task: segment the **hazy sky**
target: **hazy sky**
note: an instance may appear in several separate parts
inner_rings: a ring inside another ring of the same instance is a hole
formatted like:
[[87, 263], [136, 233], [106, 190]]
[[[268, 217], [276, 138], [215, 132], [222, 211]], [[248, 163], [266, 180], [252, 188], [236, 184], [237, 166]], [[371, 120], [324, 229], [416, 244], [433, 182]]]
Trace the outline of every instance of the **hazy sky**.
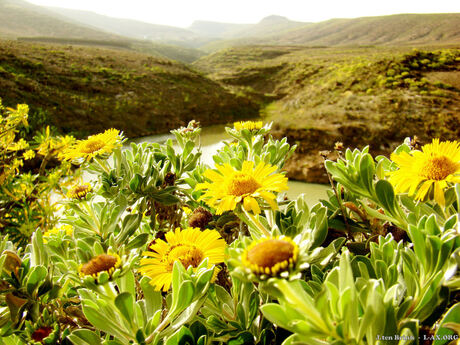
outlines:
[[447, 13], [460, 12], [460, 0], [336, 0], [183, 0], [127, 0], [123, 1], [115, 0], [27, 0], [35, 4], [86, 10], [115, 17], [130, 18], [158, 24], [187, 27], [195, 20], [206, 20], [236, 23], [255, 23], [266, 16], [274, 14], [285, 16], [293, 20], [308, 22], [315, 22], [333, 18], [348, 18], [403, 13]]

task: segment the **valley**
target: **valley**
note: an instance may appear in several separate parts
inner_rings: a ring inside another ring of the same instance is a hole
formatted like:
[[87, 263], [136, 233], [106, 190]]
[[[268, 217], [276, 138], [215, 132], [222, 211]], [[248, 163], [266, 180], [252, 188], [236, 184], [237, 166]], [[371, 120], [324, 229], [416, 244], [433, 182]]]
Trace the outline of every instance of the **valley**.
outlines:
[[417, 136], [422, 142], [436, 136], [445, 140], [460, 138], [460, 14], [407, 14], [349, 19], [336, 19], [315, 23], [296, 22], [280, 16], [269, 16], [254, 24], [239, 24], [197, 21], [188, 28], [179, 28], [105, 16], [90, 12], [37, 6], [21, 0], [0, 0], [0, 97], [6, 107], [26, 102], [31, 106], [31, 125], [37, 129], [49, 124], [61, 132], [82, 136], [98, 132], [110, 127], [120, 128], [128, 137], [137, 137], [169, 131], [195, 119], [205, 126], [261, 117], [266, 122], [274, 122], [275, 136], [284, 137], [298, 145], [297, 151], [286, 167], [289, 178], [311, 182], [327, 182], [320, 151], [333, 150], [336, 141], [350, 147], [369, 145], [373, 154], [387, 154], [406, 137]]

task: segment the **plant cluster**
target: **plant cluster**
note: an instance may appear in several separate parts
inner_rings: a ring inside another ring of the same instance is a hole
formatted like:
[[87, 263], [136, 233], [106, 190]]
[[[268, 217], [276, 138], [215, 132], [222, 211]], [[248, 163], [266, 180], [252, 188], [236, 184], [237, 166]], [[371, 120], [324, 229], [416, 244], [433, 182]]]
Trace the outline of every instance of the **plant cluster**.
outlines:
[[[57, 157], [63, 165], [74, 164], [85, 179], [73, 185], [60, 200], [59, 220], [51, 230], [37, 223], [31, 241], [25, 244], [11, 235], [1, 240], [0, 277], [0, 344], [72, 344], [77, 345], [174, 344], [262, 344], [420, 344], [432, 338], [435, 344], [447, 344], [457, 339], [460, 325], [458, 295], [460, 280], [457, 268], [460, 261], [460, 145], [456, 142], [434, 142], [420, 148], [410, 141], [398, 147], [390, 159], [383, 157], [372, 158], [367, 149], [341, 152], [337, 161], [326, 160], [325, 166], [333, 182], [328, 199], [309, 208], [302, 196], [290, 201], [284, 196], [289, 184], [282, 170], [286, 160], [296, 150], [284, 139], [276, 140], [270, 135], [271, 126], [258, 122], [240, 122], [226, 129], [231, 139], [212, 157], [216, 166], [210, 167], [201, 163], [200, 126], [192, 120], [188, 126], [172, 131], [176, 142], [131, 144], [123, 147], [123, 134], [114, 129], [69, 144]], [[418, 177], [411, 183], [410, 174]]]
[[49, 127], [39, 133], [31, 140], [24, 139], [24, 134], [28, 126], [28, 113], [29, 109], [27, 105], [18, 105], [16, 109], [5, 108], [0, 101], [0, 233], [4, 236], [8, 234], [15, 243], [25, 246], [29, 241], [32, 234], [37, 228], [46, 231], [51, 230], [56, 222], [58, 206], [56, 197], [64, 192], [67, 185], [77, 178], [78, 174], [73, 173], [71, 164], [60, 160], [62, 153], [75, 139], [70, 136], [57, 136], [52, 134]]

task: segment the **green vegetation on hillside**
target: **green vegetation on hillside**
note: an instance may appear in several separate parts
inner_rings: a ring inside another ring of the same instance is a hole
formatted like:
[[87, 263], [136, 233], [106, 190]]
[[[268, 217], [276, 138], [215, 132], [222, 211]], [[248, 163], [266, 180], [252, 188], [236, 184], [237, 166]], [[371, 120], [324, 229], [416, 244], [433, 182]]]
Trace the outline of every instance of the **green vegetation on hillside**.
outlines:
[[198, 60], [194, 66], [208, 72], [211, 78], [227, 86], [235, 92], [249, 96], [264, 106], [263, 113], [267, 121], [274, 121], [280, 136], [285, 135], [299, 146], [289, 169], [291, 177], [317, 182], [326, 180], [318, 151], [332, 149], [337, 140], [349, 146], [370, 145], [374, 153], [387, 153], [404, 137], [417, 135], [423, 141], [431, 137], [454, 139], [460, 137], [460, 53], [459, 49], [425, 50], [418, 51], [405, 48], [315, 48], [265, 46], [228, 49]]
[[199, 74], [182, 64], [168, 60], [126, 51], [56, 45], [56, 46], [37, 44], [0, 41], [0, 95], [5, 105], [12, 106], [27, 101], [31, 108], [31, 123], [37, 126], [44, 124], [52, 124], [63, 132], [94, 133], [110, 127], [120, 128], [128, 136], [138, 136], [154, 133], [161, 133], [182, 125], [193, 119], [199, 121], [204, 125], [228, 122], [257, 115], [258, 107], [245, 98], [235, 96], [216, 83]]
[[460, 33], [458, 29], [460, 25], [460, 13], [447, 13], [445, 14], [405, 14], [371, 17], [365, 17], [346, 19], [333, 19], [316, 23], [306, 23], [302, 26], [292, 28], [280, 26], [277, 31], [269, 30], [270, 26], [259, 25], [259, 30], [254, 30], [251, 36], [251, 31], [241, 36], [235, 36], [230, 40], [215, 41], [199, 48], [208, 51], [214, 51], [231, 47], [249, 45], [270, 45], [289, 46], [294, 45], [307, 46], [349, 46], [372, 45], [405, 46], [437, 45], [460, 44]]

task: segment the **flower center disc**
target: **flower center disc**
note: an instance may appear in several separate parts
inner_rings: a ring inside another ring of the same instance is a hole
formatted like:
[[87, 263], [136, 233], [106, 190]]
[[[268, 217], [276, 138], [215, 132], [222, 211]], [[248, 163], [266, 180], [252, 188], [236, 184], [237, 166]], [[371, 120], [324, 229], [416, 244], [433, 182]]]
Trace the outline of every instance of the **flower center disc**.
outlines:
[[251, 176], [243, 173], [236, 173], [233, 177], [228, 186], [228, 194], [235, 196], [239, 196], [247, 194], [251, 194], [255, 192], [255, 191], [262, 186]]
[[247, 256], [248, 261], [251, 263], [261, 267], [266, 267], [270, 268], [283, 261], [287, 261], [294, 256], [294, 245], [286, 241], [278, 239], [271, 239], [262, 242], [256, 245], [248, 251]]
[[99, 151], [101, 149], [105, 146], [105, 142], [99, 139], [94, 139], [96, 140], [88, 140], [88, 141], [82, 149], [81, 151], [84, 153], [88, 153], [87, 154]]
[[424, 177], [430, 180], [443, 180], [451, 174], [455, 173], [457, 166], [453, 161], [448, 158], [444, 156], [439, 156], [441, 157], [436, 157], [429, 159], [427, 164], [423, 170]]
[[169, 252], [168, 257], [168, 262], [170, 266], [171, 270], [175, 261], [179, 260], [186, 269], [190, 266], [196, 268], [200, 264], [203, 259], [203, 252], [199, 249], [193, 246], [184, 245], [180, 245], [175, 247]]
[[104, 271], [108, 271], [116, 265], [117, 258], [111, 255], [105, 254], [101, 254], [91, 259], [88, 263], [84, 264], [81, 268], [81, 272], [85, 275], [94, 275], [100, 272]]
[[71, 194], [75, 196], [76, 197], [82, 197], [86, 195], [89, 191], [90, 190], [90, 186], [86, 185], [80, 185], [75, 187], [74, 187], [72, 191], [71, 190]]

